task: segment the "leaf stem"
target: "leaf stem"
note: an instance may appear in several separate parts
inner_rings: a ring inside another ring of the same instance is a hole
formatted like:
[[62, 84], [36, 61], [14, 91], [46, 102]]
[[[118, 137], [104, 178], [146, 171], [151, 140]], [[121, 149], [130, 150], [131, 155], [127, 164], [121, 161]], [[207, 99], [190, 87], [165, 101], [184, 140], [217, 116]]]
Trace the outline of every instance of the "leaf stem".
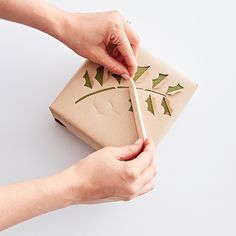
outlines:
[[147, 91], [155, 93], [160, 95], [164, 97], [166, 97], [166, 94], [161, 93], [150, 89], [145, 89], [145, 91]]
[[[92, 95], [102, 92], [113, 89], [128, 88], [130, 87], [127, 86], [119, 86], [115, 87], [110, 87], [103, 89], [101, 89], [91, 93], [89, 93], [83, 96], [76, 101], [75, 100], [75, 104], [76, 104], [80, 101]], [[166, 95], [162, 93], [149, 89], [146, 89], [138, 87], [136, 88], [142, 90], [155, 93], [164, 97], [166, 97]]]
[[98, 90], [94, 92], [87, 94], [76, 101], [75, 100], [75, 104], [76, 104], [80, 101], [92, 95], [105, 91], [113, 89], [116, 89], [116, 87], [108, 87], [110, 88], [106, 88], [104, 89]]

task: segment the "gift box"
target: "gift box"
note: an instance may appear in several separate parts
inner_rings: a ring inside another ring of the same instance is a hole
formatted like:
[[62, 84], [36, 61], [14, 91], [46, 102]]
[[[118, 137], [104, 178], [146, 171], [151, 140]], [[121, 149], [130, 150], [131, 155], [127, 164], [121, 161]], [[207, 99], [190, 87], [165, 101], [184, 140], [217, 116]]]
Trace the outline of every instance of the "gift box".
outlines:
[[[129, 92], [129, 81], [122, 79], [119, 75], [113, 74], [102, 66], [87, 60], [84, 63], [51, 105], [50, 109], [56, 121], [65, 127], [74, 134], [96, 150], [106, 146], [121, 146], [133, 143], [138, 139], [137, 128], [135, 123], [133, 110]], [[138, 65], [138, 69], [133, 79], [137, 89], [144, 124], [147, 135], [153, 138], [155, 144], [158, 144], [178, 115], [192, 96], [197, 87], [196, 84], [164, 62], [155, 57], [145, 50], [141, 48], [137, 57]]]

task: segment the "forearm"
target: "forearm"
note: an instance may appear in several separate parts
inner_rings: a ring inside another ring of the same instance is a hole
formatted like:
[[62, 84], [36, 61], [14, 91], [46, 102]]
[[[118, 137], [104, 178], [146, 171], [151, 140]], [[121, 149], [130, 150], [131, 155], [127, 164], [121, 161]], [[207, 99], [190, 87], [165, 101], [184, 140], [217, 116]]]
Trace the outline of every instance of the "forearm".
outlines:
[[65, 207], [70, 205], [70, 195], [68, 189], [68, 184], [64, 180], [61, 175], [63, 175], [63, 172], [59, 174], [44, 178], [21, 183], [10, 185], [0, 187], [0, 231], [18, 223], [39, 215], [58, 209]]
[[57, 39], [70, 48], [77, 54], [105, 67], [111, 72], [119, 75], [125, 79], [128, 79], [134, 75], [137, 69], [137, 61], [135, 55], [137, 55], [139, 44], [139, 38], [130, 25], [126, 22], [124, 18], [119, 12], [115, 11], [96, 13], [73, 13], [64, 11], [50, 4], [43, 0], [0, 0], [0, 18], [30, 26], [46, 33]]
[[60, 40], [63, 33], [64, 28], [65, 16], [65, 12], [54, 6], [42, 0], [0, 0], [0, 18], [3, 19], [19, 23], [35, 28], [48, 34]]
[[22, 183], [0, 187], [0, 231], [18, 223], [39, 215], [74, 204], [87, 204], [125, 200], [129, 200], [152, 190], [154, 186], [154, 178], [156, 174], [155, 161], [153, 153], [154, 151], [154, 145], [152, 140], [148, 139], [144, 142], [140, 139], [133, 144], [122, 147], [107, 147], [99, 150], [91, 154], [74, 165], [57, 174], [47, 177]]

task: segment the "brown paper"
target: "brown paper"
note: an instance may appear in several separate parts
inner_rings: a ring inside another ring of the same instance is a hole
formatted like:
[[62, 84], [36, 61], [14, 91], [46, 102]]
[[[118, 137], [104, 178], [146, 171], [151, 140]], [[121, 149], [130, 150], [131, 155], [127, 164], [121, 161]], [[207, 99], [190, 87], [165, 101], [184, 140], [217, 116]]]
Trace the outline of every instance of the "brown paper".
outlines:
[[[55, 119], [60, 122], [69, 130], [95, 149], [98, 149], [105, 146], [121, 146], [133, 143], [138, 137], [131, 105], [128, 86], [130, 82], [121, 79], [120, 84], [110, 72], [105, 69], [103, 70], [102, 83], [100, 74], [103, 68], [96, 64], [86, 60], [85, 62], [52, 104], [50, 109]], [[157, 145], [193, 94], [197, 87], [197, 85], [162, 61], [154, 57], [143, 49], [140, 49], [137, 60], [139, 67], [150, 66], [135, 82], [137, 88], [147, 136], [151, 136]], [[152, 86], [159, 82], [154, 88]]]

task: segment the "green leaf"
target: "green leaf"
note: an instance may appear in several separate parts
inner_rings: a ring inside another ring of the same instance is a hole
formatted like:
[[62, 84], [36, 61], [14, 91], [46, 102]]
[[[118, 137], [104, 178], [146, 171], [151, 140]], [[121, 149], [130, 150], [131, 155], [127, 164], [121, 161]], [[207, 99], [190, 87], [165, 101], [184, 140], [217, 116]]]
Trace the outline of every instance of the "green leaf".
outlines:
[[136, 72], [134, 77], [133, 78], [134, 82], [138, 80], [143, 74], [150, 66], [142, 66], [144, 67], [138, 66], [138, 68]]
[[152, 88], [154, 88], [168, 76], [168, 74], [159, 73], [158, 78], [152, 80], [152, 84], [153, 82]]
[[150, 94], [147, 99], [145, 101], [147, 104], [147, 110], [153, 114], [154, 115], [155, 115], [152, 101], [151, 96]]
[[170, 105], [169, 100], [164, 97], [163, 96], [162, 103], [161, 104], [164, 109], [164, 114], [171, 116], [173, 110]]
[[175, 86], [169, 86], [167, 91], [166, 94], [171, 95], [173, 95], [178, 92], [185, 87], [181, 86], [179, 83]]
[[102, 87], [103, 86], [103, 82], [104, 68], [105, 67], [101, 66], [97, 68], [97, 72], [95, 76], [95, 78], [99, 83]]
[[84, 80], [85, 78], [85, 82], [84, 86], [85, 86], [92, 89], [92, 86], [89, 76], [87, 69], [85, 73], [83, 76]]
[[121, 79], [122, 79], [120, 75], [114, 74], [111, 75], [116, 79], [119, 84], [121, 83]]
[[132, 106], [131, 99], [129, 99], [130, 105], [130, 107], [128, 111], [133, 112], [133, 107]]

